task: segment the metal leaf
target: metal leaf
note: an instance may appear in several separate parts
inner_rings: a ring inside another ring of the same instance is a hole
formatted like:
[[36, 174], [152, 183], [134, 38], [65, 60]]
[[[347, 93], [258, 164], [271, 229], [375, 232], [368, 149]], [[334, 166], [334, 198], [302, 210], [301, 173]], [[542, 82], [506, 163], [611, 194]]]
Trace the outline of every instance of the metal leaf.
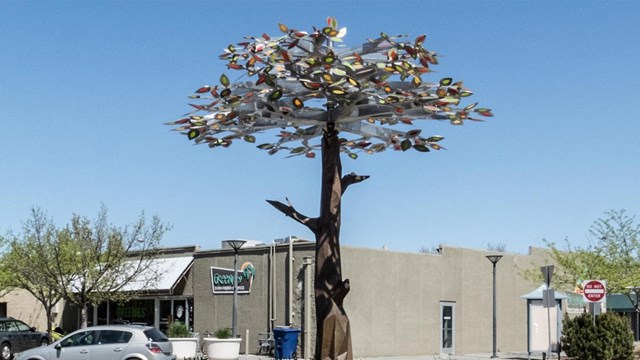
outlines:
[[429, 148], [424, 145], [420, 144], [415, 144], [417, 145], [413, 145], [413, 148], [418, 151], [423, 152], [428, 152], [430, 151]]
[[453, 81], [452, 78], [444, 78], [440, 80], [440, 86], [447, 86], [451, 85], [452, 81]]
[[275, 145], [271, 143], [264, 143], [257, 146], [260, 149], [265, 150], [274, 148]]
[[192, 140], [196, 138], [200, 135], [200, 130], [196, 129], [190, 129], [187, 135], [189, 140]]
[[401, 150], [404, 151], [405, 151], [411, 148], [412, 146], [412, 142], [408, 139], [404, 139], [400, 144]]
[[229, 87], [230, 83], [229, 78], [224, 74], [223, 73], [220, 77], [220, 82], [223, 86], [228, 87]]

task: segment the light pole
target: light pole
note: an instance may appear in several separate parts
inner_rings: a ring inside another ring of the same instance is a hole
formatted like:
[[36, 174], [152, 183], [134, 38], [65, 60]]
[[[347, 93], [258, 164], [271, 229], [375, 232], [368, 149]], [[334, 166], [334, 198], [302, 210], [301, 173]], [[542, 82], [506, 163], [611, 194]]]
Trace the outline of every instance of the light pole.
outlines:
[[237, 279], [237, 268], [238, 254], [239, 250], [246, 241], [244, 240], [228, 240], [223, 241], [230, 246], [234, 250], [234, 254], [233, 287], [233, 300], [232, 323], [232, 338], [236, 339], [237, 335], [237, 286], [238, 288]]
[[486, 258], [492, 263], [493, 267], [493, 343], [492, 354], [491, 358], [497, 358], [496, 344], [497, 332], [496, 309], [496, 265], [498, 261], [502, 258], [502, 255], [487, 255]]

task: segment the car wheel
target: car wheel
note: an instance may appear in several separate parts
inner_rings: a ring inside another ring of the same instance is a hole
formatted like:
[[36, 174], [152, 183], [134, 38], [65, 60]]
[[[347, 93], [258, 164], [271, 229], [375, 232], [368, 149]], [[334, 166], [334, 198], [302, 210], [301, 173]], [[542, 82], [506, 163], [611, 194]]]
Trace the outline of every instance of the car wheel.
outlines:
[[3, 360], [10, 360], [12, 355], [10, 343], [3, 343], [0, 348], [0, 359]]

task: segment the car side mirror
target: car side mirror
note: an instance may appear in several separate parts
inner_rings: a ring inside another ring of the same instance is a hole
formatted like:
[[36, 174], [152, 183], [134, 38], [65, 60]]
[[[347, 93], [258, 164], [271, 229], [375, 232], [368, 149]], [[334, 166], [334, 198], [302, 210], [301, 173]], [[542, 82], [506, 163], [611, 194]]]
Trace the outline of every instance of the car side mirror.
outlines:
[[62, 348], [62, 347], [60, 343], [56, 343], [54, 347], [56, 350], [61, 350]]
[[36, 331], [36, 327], [31, 327], [30, 330], [30, 332], [35, 332]]

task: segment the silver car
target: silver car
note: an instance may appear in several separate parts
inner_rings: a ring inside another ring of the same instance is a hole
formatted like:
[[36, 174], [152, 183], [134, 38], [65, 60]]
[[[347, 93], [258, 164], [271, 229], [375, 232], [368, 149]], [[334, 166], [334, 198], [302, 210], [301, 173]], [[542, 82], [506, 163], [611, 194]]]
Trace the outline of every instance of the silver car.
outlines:
[[78, 330], [47, 346], [31, 349], [16, 355], [15, 360], [128, 360], [132, 359], [141, 360], [175, 360], [172, 344], [164, 334], [155, 327], [135, 325], [102, 325]]

